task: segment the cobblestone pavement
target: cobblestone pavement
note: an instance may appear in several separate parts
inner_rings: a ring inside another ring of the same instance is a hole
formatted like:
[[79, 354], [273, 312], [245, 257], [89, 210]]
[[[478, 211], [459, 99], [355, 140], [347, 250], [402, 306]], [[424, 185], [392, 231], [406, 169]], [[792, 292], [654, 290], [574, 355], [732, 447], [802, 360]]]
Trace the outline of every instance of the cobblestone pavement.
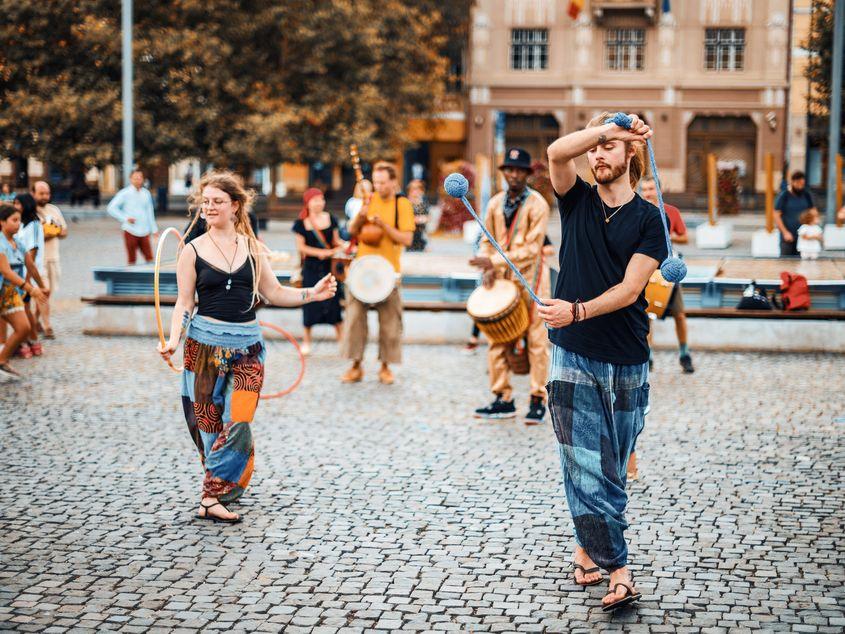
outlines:
[[[659, 353], [652, 379], [653, 407], [639, 445], [641, 479], [632, 485], [629, 511], [632, 566], [644, 597], [638, 608], [607, 616], [598, 609], [605, 585], [582, 589], [571, 580], [572, 530], [561, 488], [555, 440], [549, 424], [531, 429], [514, 422], [485, 423], [471, 419], [470, 410], [486, 400], [483, 354], [466, 356], [453, 347], [408, 346], [394, 387], [378, 385], [372, 358], [364, 384], [346, 387], [337, 381], [344, 368], [333, 344], [318, 342], [302, 387], [289, 398], [261, 402], [254, 426], [257, 446], [255, 478], [238, 511], [246, 516], [242, 525], [222, 526], [194, 522], [201, 473], [180, 413], [177, 379], [154, 355], [152, 339], [82, 337], [81, 311], [71, 307], [55, 320], [59, 337], [41, 358], [16, 363], [30, 375], [26, 383], [0, 385], [0, 551], [0, 628], [24, 631], [149, 630], [327, 631], [385, 630], [715, 632], [759, 631], [840, 632], [845, 628], [843, 536], [845, 395], [841, 389], [845, 357], [832, 355], [697, 354], [697, 374], [681, 376], [673, 353]], [[287, 383], [295, 370], [288, 344], [269, 343], [268, 388]], [[527, 383], [518, 380], [519, 408], [527, 407]]]

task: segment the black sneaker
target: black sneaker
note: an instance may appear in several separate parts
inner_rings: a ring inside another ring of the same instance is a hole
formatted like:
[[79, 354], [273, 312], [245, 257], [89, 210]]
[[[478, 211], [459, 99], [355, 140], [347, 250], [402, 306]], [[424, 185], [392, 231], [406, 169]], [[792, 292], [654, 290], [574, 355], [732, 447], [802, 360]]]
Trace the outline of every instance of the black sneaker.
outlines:
[[529, 410], [525, 418], [525, 424], [532, 425], [542, 424], [545, 418], [546, 408], [542, 398], [537, 396], [531, 396]]
[[679, 361], [684, 373], [694, 373], [694, 369], [691, 357], [690, 355], [683, 355], [679, 357]]
[[497, 395], [496, 400], [488, 406], [476, 409], [474, 415], [476, 418], [495, 419], [501, 419], [514, 418], [516, 415], [516, 409], [513, 400], [509, 401], [502, 400], [501, 395]]

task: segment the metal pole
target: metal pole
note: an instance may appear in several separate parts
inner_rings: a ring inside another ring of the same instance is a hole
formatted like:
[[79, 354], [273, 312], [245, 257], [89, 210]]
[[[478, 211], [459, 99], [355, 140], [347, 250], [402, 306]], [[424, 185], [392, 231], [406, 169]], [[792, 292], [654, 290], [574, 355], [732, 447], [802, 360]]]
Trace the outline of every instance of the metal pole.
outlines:
[[845, 0], [841, 0], [834, 3], [833, 45], [832, 58], [832, 78], [831, 101], [829, 109], [829, 118], [828, 169], [826, 207], [828, 224], [834, 222], [836, 213], [835, 202], [837, 179], [837, 163], [836, 158], [839, 153], [839, 143], [841, 131], [843, 56], [843, 45], [845, 45]]
[[766, 184], [765, 195], [765, 212], [766, 232], [770, 234], [774, 232], [774, 176], [773, 171], [774, 157], [772, 153], [768, 151], [765, 155]]
[[706, 155], [707, 190], [708, 196], [708, 218], [710, 226], [716, 226], [717, 200], [717, 193], [716, 195], [717, 183], [716, 156], [713, 152]]
[[128, 185], [130, 176], [134, 163], [134, 139], [133, 130], [134, 126], [133, 101], [133, 60], [132, 49], [133, 5], [132, 0], [122, 0], [122, 109], [123, 119], [122, 123], [123, 141], [123, 186]]
[[794, 0], [789, 0], [789, 12], [787, 42], [786, 70], [785, 109], [785, 124], [783, 127], [783, 152], [781, 164], [782, 168], [780, 186], [784, 185], [787, 181], [791, 160], [791, 134], [793, 127], [793, 121], [791, 103], [792, 93], [791, 89], [793, 78], [794, 12], [795, 11]]

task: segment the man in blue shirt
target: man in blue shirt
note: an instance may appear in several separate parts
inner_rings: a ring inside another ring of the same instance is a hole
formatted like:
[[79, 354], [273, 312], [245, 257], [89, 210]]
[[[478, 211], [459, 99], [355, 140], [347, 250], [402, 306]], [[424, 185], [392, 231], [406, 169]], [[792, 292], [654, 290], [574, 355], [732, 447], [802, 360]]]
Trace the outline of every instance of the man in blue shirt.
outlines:
[[774, 216], [777, 227], [781, 234], [781, 256], [797, 256], [797, 233], [801, 224], [800, 217], [807, 209], [815, 209], [815, 205], [811, 194], [806, 187], [805, 173], [796, 170], [791, 176], [789, 188], [779, 194], [776, 200]]
[[127, 254], [127, 261], [130, 266], [136, 263], [136, 251], [140, 250], [146, 261], [150, 263], [153, 259], [150, 237], [157, 238], [158, 230], [155, 218], [153, 198], [149, 190], [143, 186], [145, 176], [141, 170], [137, 169], [130, 175], [130, 185], [119, 191], [110, 202], [106, 211], [113, 217], [121, 222]]

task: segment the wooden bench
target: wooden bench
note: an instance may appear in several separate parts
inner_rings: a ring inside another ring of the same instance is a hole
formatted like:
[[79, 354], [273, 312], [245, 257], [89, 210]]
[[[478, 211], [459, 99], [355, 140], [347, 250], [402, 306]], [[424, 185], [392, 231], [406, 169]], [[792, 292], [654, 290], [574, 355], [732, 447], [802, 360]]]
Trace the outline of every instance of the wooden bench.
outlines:
[[[99, 295], [82, 297], [82, 302], [94, 305], [119, 306], [154, 306], [154, 299], [152, 295]], [[403, 308], [410, 311], [441, 312], [465, 312], [466, 307], [464, 302], [422, 301], [412, 301], [404, 301]], [[176, 300], [176, 296], [164, 294], [161, 298], [161, 306], [173, 306]], [[263, 308], [282, 309], [287, 310], [300, 308], [299, 306], [283, 307], [264, 305]]]
[[[792, 319], [805, 320], [845, 320], [845, 311], [817, 309], [790, 312], [779, 310], [741, 310], [734, 308], [690, 308], [686, 308], [686, 315], [690, 318]], [[98, 295], [81, 298], [83, 302], [95, 305], [125, 306], [154, 305], [153, 295]], [[465, 302], [426, 301], [410, 300], [403, 303], [404, 310], [424, 312], [466, 312]], [[176, 297], [172, 295], [161, 296], [161, 305], [170, 306], [175, 305]], [[264, 306], [268, 308], [297, 309], [300, 307], [286, 307]]]

